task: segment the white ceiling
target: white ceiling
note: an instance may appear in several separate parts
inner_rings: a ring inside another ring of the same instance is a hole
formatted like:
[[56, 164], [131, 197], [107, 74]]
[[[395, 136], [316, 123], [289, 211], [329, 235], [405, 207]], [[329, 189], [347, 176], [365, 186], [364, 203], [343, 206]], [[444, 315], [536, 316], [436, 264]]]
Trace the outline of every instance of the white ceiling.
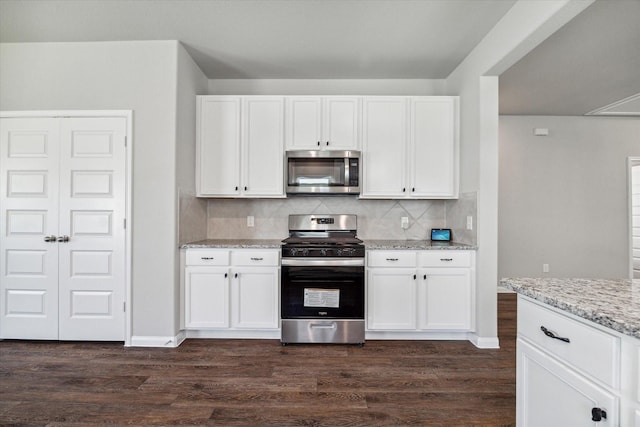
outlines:
[[[509, 9], [516, 0], [0, 0], [0, 42], [102, 41], [113, 40], [180, 40], [210, 79], [272, 78], [289, 79], [370, 79], [398, 78], [439, 79], [447, 77]], [[640, 0], [598, 0], [501, 76], [501, 114], [582, 114], [639, 92]]]

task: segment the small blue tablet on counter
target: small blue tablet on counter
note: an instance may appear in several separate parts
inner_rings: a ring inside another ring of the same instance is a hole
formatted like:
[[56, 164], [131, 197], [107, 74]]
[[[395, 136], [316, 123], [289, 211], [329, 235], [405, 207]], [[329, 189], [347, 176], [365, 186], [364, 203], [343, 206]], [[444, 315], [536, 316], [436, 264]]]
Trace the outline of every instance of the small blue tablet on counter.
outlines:
[[451, 229], [431, 229], [431, 240], [434, 241], [451, 241]]

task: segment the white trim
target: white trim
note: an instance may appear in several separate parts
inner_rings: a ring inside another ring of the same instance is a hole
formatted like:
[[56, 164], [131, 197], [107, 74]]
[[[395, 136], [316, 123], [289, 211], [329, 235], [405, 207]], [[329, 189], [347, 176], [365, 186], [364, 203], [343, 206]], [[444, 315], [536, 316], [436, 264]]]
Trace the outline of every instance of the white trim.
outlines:
[[633, 279], [633, 204], [633, 190], [632, 167], [640, 165], [640, 157], [628, 157], [627, 162], [628, 198], [627, 204], [628, 224], [627, 234], [628, 236], [628, 250], [629, 272], [629, 278]]
[[186, 333], [186, 338], [211, 339], [221, 338], [222, 339], [275, 339], [280, 340], [281, 336], [281, 332], [280, 329], [266, 330], [250, 330], [232, 329], [210, 330], [198, 329], [200, 330], [192, 330], [182, 331], [182, 333]]
[[613, 109], [622, 105], [640, 100], [640, 93], [631, 96], [591, 111], [584, 114], [587, 116], [640, 116], [640, 111], [607, 111]]
[[137, 347], [148, 347], [171, 348], [176, 348], [186, 339], [186, 335], [184, 331], [180, 331], [177, 335], [173, 336], [132, 336], [130, 346]]
[[133, 127], [133, 110], [34, 110], [32, 111], [0, 111], [0, 118], [17, 118], [48, 117], [52, 118], [61, 117], [120, 117], [125, 118], [127, 122], [126, 138], [127, 150], [126, 148], [125, 183], [125, 212], [127, 223], [125, 231], [125, 284], [124, 295], [126, 307], [125, 314], [125, 326], [124, 346], [132, 346], [132, 320], [133, 316], [132, 309], [132, 222], [132, 185], [133, 165], [132, 161]]
[[483, 349], [500, 349], [499, 341], [498, 337], [480, 337], [473, 333], [469, 333], [469, 341], [473, 344], [478, 348]]

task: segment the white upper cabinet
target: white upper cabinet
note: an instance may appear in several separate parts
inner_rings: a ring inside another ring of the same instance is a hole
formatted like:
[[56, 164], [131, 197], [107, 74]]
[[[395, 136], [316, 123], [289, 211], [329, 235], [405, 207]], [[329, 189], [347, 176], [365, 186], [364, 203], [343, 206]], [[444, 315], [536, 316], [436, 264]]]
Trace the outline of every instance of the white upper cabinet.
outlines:
[[410, 109], [411, 113], [409, 139], [409, 170], [411, 174], [411, 197], [448, 198], [456, 198], [458, 194], [458, 97], [415, 97], [410, 99]]
[[196, 188], [198, 196], [238, 196], [240, 188], [240, 145], [241, 101], [240, 97], [230, 96], [202, 96], [197, 98], [197, 136], [196, 159]]
[[459, 98], [454, 96], [285, 96], [198, 96], [196, 180], [197, 195], [201, 197], [235, 197], [270, 198], [284, 197], [284, 150], [362, 150], [362, 169], [361, 198], [398, 199], [449, 199], [458, 197], [459, 131]]
[[361, 197], [379, 197], [400, 198], [406, 195], [406, 159], [407, 127], [407, 101], [405, 97], [386, 97], [366, 97], [363, 101], [363, 172]]
[[458, 198], [458, 98], [445, 96], [426, 97], [364, 97], [363, 102], [363, 190], [360, 198]]
[[287, 98], [287, 123], [286, 148], [290, 150], [355, 150], [359, 149], [359, 107], [360, 97], [329, 96], [325, 97], [311, 96], [293, 96]]
[[283, 153], [284, 145], [284, 97], [198, 96], [197, 119], [196, 182], [198, 196], [207, 197], [284, 197]]
[[242, 157], [242, 195], [248, 197], [280, 197], [284, 196], [283, 144], [284, 140], [284, 99], [280, 97], [244, 97], [242, 106], [243, 118]]

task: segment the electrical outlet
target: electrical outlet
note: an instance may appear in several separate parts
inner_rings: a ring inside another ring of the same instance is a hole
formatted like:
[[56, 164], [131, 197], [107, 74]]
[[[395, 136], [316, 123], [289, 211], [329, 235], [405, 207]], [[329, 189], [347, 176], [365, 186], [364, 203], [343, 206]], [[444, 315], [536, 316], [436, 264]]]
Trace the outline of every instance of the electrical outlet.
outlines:
[[543, 263], [542, 268], [543, 273], [548, 273], [549, 271], [549, 264], [544, 264]]
[[469, 230], [473, 230], [473, 217], [471, 216], [467, 216], [466, 219], [466, 229]]
[[401, 217], [401, 228], [404, 229], [408, 229], [409, 227], [409, 218], [407, 217]]
[[247, 216], [247, 227], [255, 227], [254, 216]]

